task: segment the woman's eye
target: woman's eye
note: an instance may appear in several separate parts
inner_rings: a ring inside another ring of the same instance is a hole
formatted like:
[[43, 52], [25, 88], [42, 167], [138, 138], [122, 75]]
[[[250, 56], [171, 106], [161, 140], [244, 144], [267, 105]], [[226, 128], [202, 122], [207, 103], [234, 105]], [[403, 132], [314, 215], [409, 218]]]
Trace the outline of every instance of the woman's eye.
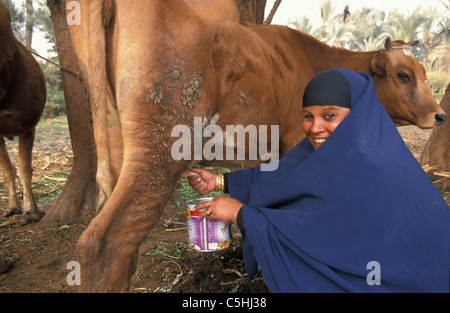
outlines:
[[313, 119], [313, 116], [310, 114], [306, 114], [305, 116], [304, 114], [304, 119], [309, 120]]
[[333, 119], [335, 116], [335, 114], [331, 113], [327, 114], [324, 116], [324, 118], [330, 120], [328, 119]]

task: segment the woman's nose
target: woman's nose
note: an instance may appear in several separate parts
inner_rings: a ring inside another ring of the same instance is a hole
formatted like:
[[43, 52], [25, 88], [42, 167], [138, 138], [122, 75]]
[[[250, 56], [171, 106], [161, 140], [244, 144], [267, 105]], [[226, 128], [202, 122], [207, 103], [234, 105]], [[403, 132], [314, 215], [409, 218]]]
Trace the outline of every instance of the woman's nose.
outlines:
[[310, 131], [313, 133], [320, 133], [324, 131], [325, 129], [322, 122], [320, 120], [316, 119], [314, 119], [314, 120], [311, 127]]

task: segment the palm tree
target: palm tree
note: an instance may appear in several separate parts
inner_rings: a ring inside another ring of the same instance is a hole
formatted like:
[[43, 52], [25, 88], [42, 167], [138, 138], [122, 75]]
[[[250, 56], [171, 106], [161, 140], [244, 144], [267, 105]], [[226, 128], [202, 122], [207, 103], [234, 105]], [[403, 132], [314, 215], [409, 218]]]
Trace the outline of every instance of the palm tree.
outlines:
[[377, 50], [383, 47], [383, 45], [388, 35], [386, 33], [382, 33], [385, 35], [381, 36], [377, 37], [379, 38], [372, 37], [364, 38], [361, 43], [361, 41], [356, 42], [357, 48], [357, 50], [362, 51], [372, 51]]
[[328, 28], [329, 24], [331, 21], [336, 10], [336, 6], [334, 5], [333, 4], [331, 0], [322, 0], [320, 7], [321, 17], [321, 22], [322, 22], [318, 35], [319, 38], [322, 39], [326, 37], [328, 32], [327, 28]]
[[397, 39], [401, 39], [407, 42], [417, 39], [418, 33], [426, 19], [422, 13], [422, 9], [420, 7], [412, 12], [410, 16], [406, 16], [401, 14], [396, 10], [392, 11], [388, 17], [387, 32], [391, 33], [393, 38]]
[[309, 18], [305, 17], [300, 17], [302, 18], [298, 18], [292, 22], [292, 21], [289, 22], [293, 27], [303, 32], [311, 34], [312, 32], [313, 25], [310, 20]]
[[422, 62], [426, 69], [430, 68], [429, 67], [429, 52], [441, 43], [441, 38], [437, 38], [440, 36], [436, 36], [433, 30], [436, 28], [440, 14], [434, 9], [429, 8], [428, 10], [423, 13], [423, 17], [422, 30], [422, 41], [424, 50], [423, 51], [423, 60]]
[[350, 17], [350, 21], [355, 24], [353, 31], [354, 39], [350, 46], [352, 50], [367, 51], [381, 49], [386, 38], [389, 34], [383, 31], [382, 27], [386, 18], [386, 13], [383, 11], [371, 8], [363, 8], [355, 12]]
[[349, 43], [355, 39], [354, 32], [355, 28], [356, 28], [354, 23], [349, 21], [345, 23], [342, 22], [342, 16], [336, 15], [328, 25], [328, 30], [326, 36], [321, 40], [327, 42], [327, 44], [334, 46], [338, 46], [342, 47], [349, 48]]
[[[384, 26], [384, 30], [391, 35], [392, 40], [403, 40], [407, 42], [419, 39], [419, 34], [422, 30], [423, 24], [426, 19], [422, 13], [422, 9], [419, 7], [412, 12], [408, 15], [404, 15], [398, 12], [397, 10], [391, 11], [387, 19], [387, 22]], [[419, 60], [423, 60], [423, 43], [419, 41], [419, 44], [414, 47], [412, 52]]]

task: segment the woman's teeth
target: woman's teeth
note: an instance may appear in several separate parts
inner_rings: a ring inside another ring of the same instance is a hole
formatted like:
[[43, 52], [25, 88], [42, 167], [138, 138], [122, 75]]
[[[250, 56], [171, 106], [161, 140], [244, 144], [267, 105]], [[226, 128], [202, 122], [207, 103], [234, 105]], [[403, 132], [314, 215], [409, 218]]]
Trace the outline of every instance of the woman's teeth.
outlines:
[[318, 144], [323, 144], [326, 140], [326, 138], [322, 139], [314, 139], [314, 141]]

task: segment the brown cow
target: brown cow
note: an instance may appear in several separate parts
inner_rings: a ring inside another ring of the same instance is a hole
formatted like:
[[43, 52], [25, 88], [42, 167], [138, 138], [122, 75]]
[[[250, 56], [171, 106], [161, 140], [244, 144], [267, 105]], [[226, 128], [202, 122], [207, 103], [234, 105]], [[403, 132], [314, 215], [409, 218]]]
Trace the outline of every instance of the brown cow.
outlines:
[[[338, 48], [332, 48], [304, 33], [282, 26], [240, 24], [235, 0], [163, 0], [136, 0], [132, 2], [121, 0], [80, 0], [79, 23], [71, 22], [70, 31], [84, 80], [87, 86], [92, 107], [95, 137], [98, 150], [98, 182], [108, 201], [80, 238], [77, 247], [77, 257], [81, 265], [82, 277], [81, 291], [126, 291], [136, 266], [139, 246], [159, 216], [181, 174], [197, 161], [175, 160], [171, 154], [171, 148], [178, 138], [171, 137], [171, 130], [178, 125], [186, 125], [189, 130], [195, 130], [195, 118], [202, 118], [202, 128], [215, 123], [224, 130], [226, 125], [279, 125], [281, 156], [301, 140], [301, 103], [303, 91], [308, 81], [319, 71], [338, 67], [367, 72], [373, 76], [381, 100], [397, 124], [415, 124], [421, 127], [432, 127], [441, 123], [445, 116], [423, 81], [425, 70], [416, 59], [402, 50], [391, 48], [368, 52], [354, 52]], [[258, 162], [233, 162], [239, 167], [255, 166]], [[67, 8], [72, 19], [77, 9]]]
[[0, 3], [0, 121], [0, 165], [9, 193], [8, 207], [6, 211], [5, 216], [22, 212], [16, 190], [16, 170], [7, 153], [4, 137], [11, 138], [15, 136], [19, 136], [19, 173], [23, 186], [24, 193], [23, 206], [24, 217], [26, 222], [34, 222], [40, 220], [43, 214], [38, 209], [34, 199], [31, 187], [32, 171], [32, 150], [35, 132], [35, 127], [39, 120], [46, 101], [46, 89], [44, 75], [39, 65], [30, 53], [13, 35], [10, 15], [6, 7]]

